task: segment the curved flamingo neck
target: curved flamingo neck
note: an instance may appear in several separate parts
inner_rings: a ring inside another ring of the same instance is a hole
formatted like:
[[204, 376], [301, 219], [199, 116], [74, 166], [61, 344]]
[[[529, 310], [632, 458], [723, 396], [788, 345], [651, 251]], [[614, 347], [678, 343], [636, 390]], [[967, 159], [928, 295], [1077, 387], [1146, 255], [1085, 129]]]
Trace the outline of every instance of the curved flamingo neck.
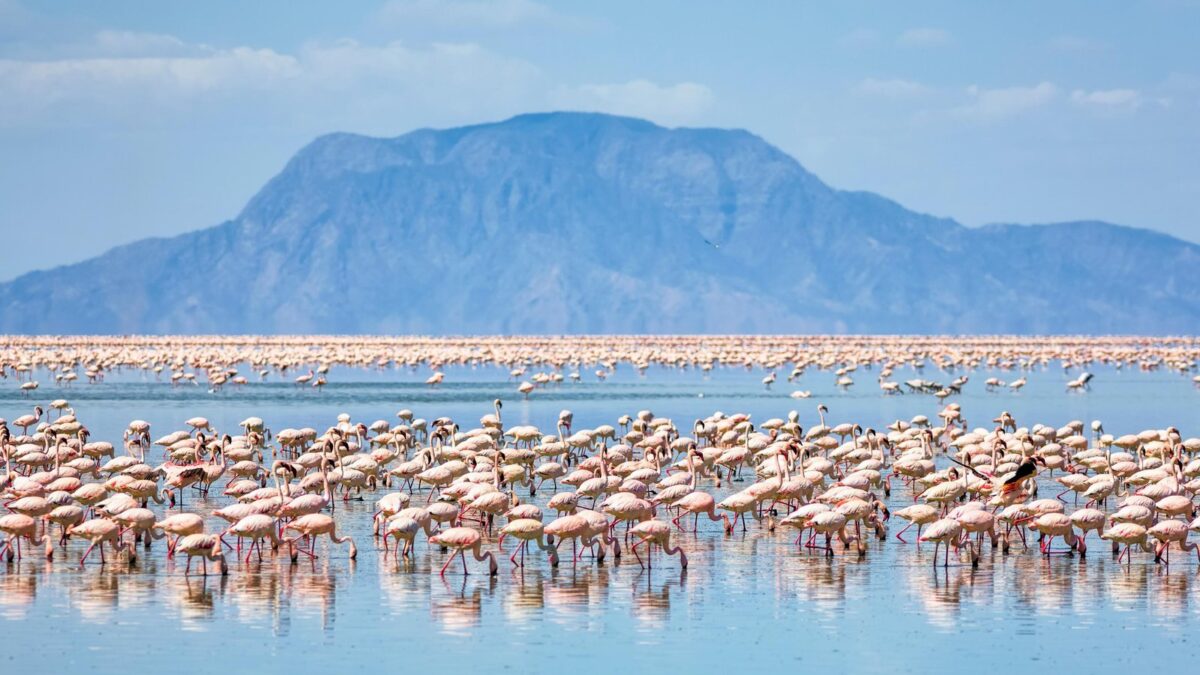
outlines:
[[663, 545], [663, 550], [666, 555], [679, 555], [681, 567], [686, 569], [688, 565], [688, 560], [685, 553], [681, 547], [677, 546], [672, 548], [668, 542]]

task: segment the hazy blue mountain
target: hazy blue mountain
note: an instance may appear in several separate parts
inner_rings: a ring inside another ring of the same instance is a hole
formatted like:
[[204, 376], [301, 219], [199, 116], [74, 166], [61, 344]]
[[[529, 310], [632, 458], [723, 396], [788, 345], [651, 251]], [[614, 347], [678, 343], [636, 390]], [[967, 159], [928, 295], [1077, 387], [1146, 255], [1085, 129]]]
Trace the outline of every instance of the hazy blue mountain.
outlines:
[[377, 333], [744, 332], [907, 332], [1163, 333], [1200, 331], [1200, 247], [1159, 233], [1095, 222], [967, 228], [952, 220], [915, 213], [873, 193], [833, 190], [783, 152], [744, 130], [666, 129], [642, 120], [595, 114], [553, 113], [522, 115], [500, 123], [444, 130], [420, 130], [389, 140], [337, 133], [319, 138], [298, 153], [230, 222], [176, 237], [135, 242], [78, 264], [27, 274], [0, 286], [0, 332], [95, 333]]

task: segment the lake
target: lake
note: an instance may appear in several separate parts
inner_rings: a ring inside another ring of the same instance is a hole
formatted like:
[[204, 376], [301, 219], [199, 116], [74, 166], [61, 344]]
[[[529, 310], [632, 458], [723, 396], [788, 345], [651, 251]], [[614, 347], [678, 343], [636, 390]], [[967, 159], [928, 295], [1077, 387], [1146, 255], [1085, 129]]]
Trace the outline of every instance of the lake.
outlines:
[[[792, 531], [767, 532], [756, 525], [727, 537], [716, 522], [678, 537], [690, 560], [688, 570], [657, 553], [653, 570], [643, 570], [632, 557], [551, 568], [542, 556], [532, 555], [524, 572], [514, 572], [504, 555], [498, 576], [490, 579], [479, 562], [465, 578], [457, 562], [443, 579], [436, 574], [447, 556], [418, 538], [415, 562], [385, 562], [369, 531], [375, 495], [337, 508], [338, 527], [356, 539], [361, 553], [351, 562], [344, 548], [318, 549], [319, 559], [292, 565], [284, 554], [247, 564], [230, 558], [230, 576], [184, 577], [182, 560], [168, 561], [161, 541], [133, 567], [91, 559], [79, 570], [80, 541], [49, 563], [34, 555], [0, 568], [0, 629], [7, 639], [4, 672], [47, 670], [55, 673], [173, 671], [249, 672], [328, 669], [331, 673], [393, 669], [534, 672], [675, 668], [684, 673], [789, 668], [863, 672], [932, 672], [1031, 667], [1108, 672], [1135, 667], [1186, 668], [1199, 653], [1200, 587], [1196, 559], [1175, 551], [1169, 569], [1139, 552], [1129, 567], [1118, 563], [1095, 538], [1087, 557], [1044, 557], [1016, 546], [1008, 556], [986, 549], [979, 567], [932, 565], [932, 545], [903, 544], [892, 536], [904, 523], [893, 518], [886, 542], [872, 541], [866, 557], [797, 552]], [[236, 431], [239, 420], [256, 414], [272, 428], [331, 426], [340, 412], [368, 424], [407, 407], [426, 419], [448, 415], [469, 429], [501, 398], [505, 425], [534, 424], [551, 434], [560, 409], [574, 411], [575, 428], [593, 427], [645, 409], [674, 420], [682, 431], [715, 411], [748, 413], [758, 422], [797, 410], [805, 428], [817, 423], [816, 404], [829, 406], [828, 423], [853, 422], [878, 429], [921, 413], [933, 418], [942, 405], [929, 394], [881, 395], [872, 369], [859, 369], [854, 387], [839, 389], [831, 372], [809, 370], [796, 382], [763, 387], [761, 369], [719, 367], [710, 372], [652, 366], [644, 375], [622, 365], [607, 380], [542, 386], [526, 401], [505, 368], [453, 366], [437, 389], [424, 385], [429, 368], [375, 370], [333, 367], [322, 391], [277, 379], [212, 392], [202, 385], [173, 386], [144, 371], [113, 372], [101, 384], [48, 385], [26, 396], [11, 379], [0, 384], [0, 415], [10, 420], [53, 398], [67, 398], [95, 440], [118, 442], [130, 419], [150, 420], [154, 438], [184, 426], [183, 419], [202, 414], [219, 430]], [[1187, 437], [1199, 434], [1200, 394], [1187, 374], [1093, 366], [1092, 390], [1068, 393], [1063, 385], [1078, 374], [1054, 366], [1025, 373], [1030, 383], [1019, 392], [984, 390], [985, 377], [1016, 378], [1013, 371], [975, 370], [957, 401], [970, 425], [991, 428], [995, 415], [1009, 410], [1021, 426], [1099, 420], [1115, 435], [1174, 425]], [[188, 494], [187, 507], [206, 511], [230, 503], [215, 490], [207, 502]], [[899, 369], [892, 378], [954, 379], [927, 366], [922, 373]], [[898, 488], [887, 502], [894, 510], [911, 503], [911, 492]], [[1043, 498], [1060, 490], [1042, 475]], [[790, 399], [792, 389], [812, 390], [811, 399]]]

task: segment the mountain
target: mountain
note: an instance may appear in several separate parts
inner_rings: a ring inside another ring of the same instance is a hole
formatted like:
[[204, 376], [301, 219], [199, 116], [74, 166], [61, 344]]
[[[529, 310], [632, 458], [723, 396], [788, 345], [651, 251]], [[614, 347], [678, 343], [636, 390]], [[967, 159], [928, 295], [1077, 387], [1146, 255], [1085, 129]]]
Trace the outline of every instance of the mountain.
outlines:
[[744, 130], [662, 128], [642, 120], [593, 113], [526, 114], [502, 122], [444, 130], [422, 129], [389, 140], [340, 133], [320, 137], [299, 152], [230, 222], [175, 237], [138, 241], [77, 264], [24, 275], [0, 286], [0, 333], [601, 333], [612, 332], [1195, 333], [1200, 327], [1200, 246], [1148, 231], [1095, 222], [967, 228], [952, 220], [916, 213], [875, 194], [832, 189], [783, 152]]

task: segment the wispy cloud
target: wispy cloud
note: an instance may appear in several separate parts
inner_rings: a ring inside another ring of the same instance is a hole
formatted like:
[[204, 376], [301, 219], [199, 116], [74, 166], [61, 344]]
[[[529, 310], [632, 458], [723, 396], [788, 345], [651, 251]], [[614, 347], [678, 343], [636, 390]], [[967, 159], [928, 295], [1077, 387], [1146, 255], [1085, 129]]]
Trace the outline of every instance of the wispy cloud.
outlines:
[[[252, 46], [221, 49], [185, 44], [166, 36], [112, 34], [99, 41], [110, 51], [184, 52], [188, 55], [97, 56], [44, 60], [0, 59], [0, 126], [40, 122], [48, 110], [60, 119], [83, 119], [102, 110], [152, 112], [154, 108], [171, 109], [187, 108], [205, 100], [230, 99], [253, 100], [255, 107], [273, 106], [298, 113], [329, 111], [332, 120], [346, 119], [340, 112], [331, 112], [334, 93], [351, 92], [355, 95], [341, 100], [341, 106], [371, 108], [377, 117], [390, 109], [420, 104], [450, 114], [493, 104], [506, 110], [511, 102], [533, 91], [541, 76], [539, 69], [525, 61], [501, 55], [471, 43], [443, 43], [416, 47], [397, 42], [371, 46], [351, 40], [308, 44], [291, 54]], [[245, 98], [260, 93], [268, 96]]]
[[888, 98], [914, 98], [930, 93], [932, 88], [916, 81], [899, 78], [882, 79], [872, 78], [866, 78], [857, 84], [854, 88], [857, 93]]
[[94, 43], [98, 51], [106, 55], [120, 56], [173, 54], [195, 50], [177, 37], [165, 34], [116, 30], [101, 30], [94, 35]]
[[381, 7], [377, 14], [379, 19], [386, 24], [400, 28], [433, 28], [467, 32], [475, 30], [500, 30], [523, 26], [579, 27], [586, 22], [558, 11], [544, 4], [531, 0], [390, 0]]
[[170, 57], [157, 56], [119, 57], [96, 57], [37, 61], [15, 60], [0, 60], [0, 91], [16, 92], [26, 97], [28, 103], [47, 103], [63, 99], [101, 97], [110, 94], [120, 96], [137, 89], [166, 89], [175, 94], [202, 91], [234, 84], [265, 83], [297, 75], [300, 71], [298, 59], [269, 50], [239, 47], [234, 49], [216, 50], [202, 56]]
[[1101, 51], [1107, 48], [1106, 43], [1095, 39], [1076, 35], [1067, 34], [1058, 36], [1050, 40], [1049, 44], [1051, 48], [1061, 52], [1076, 53], [1081, 53]]
[[909, 29], [900, 34], [896, 41], [898, 45], [908, 47], [925, 47], [945, 45], [952, 41], [952, 35], [947, 31], [939, 28], [921, 27]]
[[1079, 88], [1071, 92], [1071, 100], [1078, 104], [1108, 108], [1126, 108], [1135, 109], [1141, 105], [1143, 101], [1141, 93], [1134, 89], [1115, 89], [1086, 91]]
[[1052, 82], [1044, 81], [1034, 86], [1017, 86], [1002, 88], [985, 88], [974, 85], [967, 88], [966, 92], [971, 101], [967, 104], [956, 108], [952, 111], [956, 116], [984, 121], [998, 120], [1019, 115], [1047, 105], [1057, 98], [1059, 90]]
[[684, 123], [696, 118], [711, 106], [714, 96], [710, 88], [702, 84], [687, 82], [670, 85], [660, 85], [644, 79], [636, 79], [624, 83], [608, 84], [587, 84], [570, 87], [560, 87], [550, 94], [550, 103], [554, 106], [566, 109], [591, 110], [644, 117], [665, 123]]
[[476, 119], [481, 110], [494, 117], [543, 106], [641, 116], [669, 125], [693, 122], [711, 107], [715, 96], [708, 86], [696, 82], [658, 83], [643, 78], [614, 83], [553, 83], [533, 64], [466, 41], [416, 45], [398, 41], [375, 45], [349, 40], [307, 44], [292, 52], [244, 46], [221, 49], [188, 43], [170, 35], [107, 31], [96, 35], [86, 56], [40, 60], [0, 59], [0, 126], [88, 123], [107, 113], [112, 119], [130, 121], [156, 115], [224, 108], [243, 100], [260, 116], [321, 117], [322, 126], [370, 131], [414, 107], [433, 119]]

